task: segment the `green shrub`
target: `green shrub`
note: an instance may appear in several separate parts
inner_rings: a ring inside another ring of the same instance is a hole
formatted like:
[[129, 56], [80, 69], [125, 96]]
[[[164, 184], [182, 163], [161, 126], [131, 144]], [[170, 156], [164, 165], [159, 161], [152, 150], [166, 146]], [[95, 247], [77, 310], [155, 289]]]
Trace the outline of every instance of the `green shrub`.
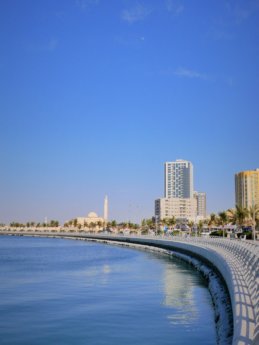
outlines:
[[223, 235], [223, 231], [221, 230], [217, 230], [219, 231], [215, 231], [211, 232], [210, 236], [215, 236], [222, 237]]

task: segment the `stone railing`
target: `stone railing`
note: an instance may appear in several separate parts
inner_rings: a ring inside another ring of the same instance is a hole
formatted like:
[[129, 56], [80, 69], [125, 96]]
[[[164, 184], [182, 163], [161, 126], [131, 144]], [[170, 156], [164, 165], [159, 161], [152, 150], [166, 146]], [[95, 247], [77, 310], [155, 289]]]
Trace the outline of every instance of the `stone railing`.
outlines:
[[222, 276], [227, 284], [231, 298], [234, 321], [234, 340], [236, 344], [259, 344], [259, 246], [258, 242], [250, 241], [242, 241], [217, 238], [178, 238], [174, 241], [200, 246], [203, 246], [211, 251], [217, 252], [224, 259], [226, 267], [219, 271], [226, 273]]

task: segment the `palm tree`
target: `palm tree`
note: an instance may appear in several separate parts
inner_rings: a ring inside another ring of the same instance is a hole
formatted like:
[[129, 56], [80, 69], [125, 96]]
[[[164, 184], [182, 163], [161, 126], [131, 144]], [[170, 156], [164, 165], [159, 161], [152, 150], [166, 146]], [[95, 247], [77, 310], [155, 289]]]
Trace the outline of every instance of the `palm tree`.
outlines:
[[141, 227], [145, 227], [146, 225], [146, 219], [142, 219], [141, 223]]
[[229, 209], [227, 212], [228, 216], [232, 223], [233, 224], [235, 224], [241, 226], [245, 224], [245, 222], [249, 215], [249, 213], [247, 209], [237, 205], [235, 209]]
[[174, 216], [173, 217], [168, 219], [168, 226], [170, 227], [171, 231], [172, 229], [176, 223], [176, 220]]
[[116, 228], [117, 226], [117, 224], [116, 220], [112, 220], [111, 223], [111, 227]]
[[132, 229], [134, 226], [134, 224], [130, 221], [128, 221], [128, 229]]
[[161, 230], [161, 226], [164, 230], [164, 227], [168, 225], [168, 219], [164, 218], [160, 220], [159, 226], [159, 230]]
[[230, 224], [235, 224], [233, 225], [237, 224], [236, 211], [236, 209], [229, 209], [226, 211], [229, 221], [232, 223]]
[[95, 230], [96, 224], [97, 223], [91, 222], [90, 223], [90, 228], [93, 232]]
[[97, 222], [98, 229], [99, 231], [101, 227], [102, 229], [104, 225], [104, 222], [100, 221]]
[[199, 220], [197, 227], [198, 227], [198, 231], [200, 234], [203, 227], [203, 221], [201, 220]]
[[248, 218], [249, 214], [248, 210], [246, 208], [240, 207], [237, 205], [236, 206], [236, 215], [237, 221], [240, 226], [245, 225], [245, 220]]
[[155, 225], [153, 219], [151, 218], [152, 219], [147, 219], [146, 221], [146, 225], [150, 228], [148, 229], [155, 229]]
[[248, 211], [249, 211], [249, 215], [251, 219], [259, 220], [259, 205], [253, 205], [255, 206], [251, 206]]
[[149, 227], [147, 223], [147, 221], [148, 220], [144, 219], [141, 221], [141, 231], [146, 231], [147, 232]]
[[227, 212], [223, 211], [221, 212], [219, 212], [218, 215], [219, 216], [218, 221], [221, 226], [222, 226], [223, 232], [223, 237], [225, 237], [225, 228], [224, 228], [225, 226], [228, 222], [228, 217]]
[[50, 227], [58, 227], [59, 226], [59, 222], [56, 220], [51, 220], [50, 223]]
[[212, 213], [211, 213], [208, 223], [209, 228], [210, 230], [212, 226], [215, 225], [216, 225], [217, 221], [217, 219], [216, 214]]
[[191, 235], [194, 224], [194, 221], [188, 221], [188, 225], [190, 229], [190, 235]]

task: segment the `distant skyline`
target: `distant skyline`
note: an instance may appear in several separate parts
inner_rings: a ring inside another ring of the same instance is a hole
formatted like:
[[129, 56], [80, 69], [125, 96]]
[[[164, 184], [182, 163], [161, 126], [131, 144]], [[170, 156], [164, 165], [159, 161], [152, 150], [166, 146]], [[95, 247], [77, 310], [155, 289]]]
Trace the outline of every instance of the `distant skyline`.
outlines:
[[168, 0], [163, 1], [101, 0], [3, 0], [0, 4], [0, 126], [1, 130], [0, 143], [0, 222], [36, 220], [43, 222], [45, 217], [64, 221], [93, 211], [103, 215], [103, 198], [107, 194], [109, 198], [109, 219], [138, 221], [154, 216], [154, 200], [163, 196], [163, 167], [165, 162], [183, 158], [193, 163], [195, 189], [207, 193], [207, 212], [216, 212], [235, 206], [234, 176], [237, 172], [259, 168], [259, 0], [200, 1]]

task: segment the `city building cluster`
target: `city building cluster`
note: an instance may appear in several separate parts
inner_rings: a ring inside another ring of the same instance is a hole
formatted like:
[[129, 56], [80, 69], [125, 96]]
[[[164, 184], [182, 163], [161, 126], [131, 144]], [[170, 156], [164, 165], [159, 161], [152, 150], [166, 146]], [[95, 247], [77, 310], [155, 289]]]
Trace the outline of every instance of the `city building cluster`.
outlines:
[[[232, 231], [244, 228], [251, 230], [259, 229], [259, 168], [252, 170], [242, 171], [235, 174], [235, 207], [225, 211], [221, 211], [217, 214], [213, 213], [207, 216], [206, 205], [206, 192], [194, 191], [193, 164], [189, 161], [178, 159], [178, 160], [164, 163], [164, 197], [155, 200], [155, 217], [142, 220], [141, 224], [135, 224], [130, 221], [117, 223], [116, 220], [109, 221], [108, 216], [108, 196], [104, 197], [103, 216], [98, 216], [96, 212], [91, 212], [86, 216], [74, 218], [64, 223], [63, 228], [58, 221], [53, 220], [48, 222], [46, 217], [44, 223], [30, 222], [23, 223], [17, 222], [10, 222], [11, 228], [20, 228], [35, 229], [45, 231], [46, 228], [57, 229], [78, 229], [82, 231], [142, 231], [168, 229], [182, 230], [199, 229], [199, 231], [228, 230]], [[6, 228], [5, 224], [0, 224], [0, 228]]]
[[202, 192], [194, 191], [193, 170], [193, 166], [191, 162], [179, 159], [172, 162], [166, 162], [164, 165], [164, 197], [155, 200], [155, 216], [158, 221], [168, 218], [174, 218], [181, 222], [190, 221], [196, 222], [206, 218], [206, 193]]
[[[155, 216], [158, 222], [164, 219], [174, 218], [179, 222], [187, 222], [191, 221], [197, 223], [206, 219], [207, 218], [206, 209], [206, 192], [199, 192], [194, 190], [193, 171], [193, 166], [191, 162], [179, 159], [172, 162], [166, 162], [164, 165], [164, 197], [155, 200]], [[235, 174], [235, 205], [241, 209], [251, 210], [252, 209], [257, 210], [259, 207], [259, 169], [244, 171]]]

